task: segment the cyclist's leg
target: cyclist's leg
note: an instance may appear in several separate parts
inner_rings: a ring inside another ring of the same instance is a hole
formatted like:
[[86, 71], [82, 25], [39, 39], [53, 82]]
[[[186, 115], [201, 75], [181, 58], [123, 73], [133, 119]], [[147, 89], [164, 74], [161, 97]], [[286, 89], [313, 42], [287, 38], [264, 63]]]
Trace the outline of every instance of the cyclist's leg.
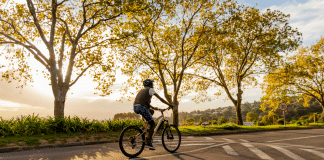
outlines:
[[[138, 106], [136, 107], [136, 111], [135, 113], [142, 115], [146, 121], [150, 124], [150, 127], [148, 131], [147, 144], [153, 143], [152, 142], [152, 137], [154, 130], [154, 126], [155, 124], [153, 118], [149, 109], [148, 109], [144, 106]], [[135, 107], [134, 108], [135, 110]], [[154, 114], [154, 111], [153, 112]]]
[[[147, 144], [151, 144], [152, 142], [152, 138], [154, 131], [155, 125], [154, 120], [150, 121], [149, 120], [150, 128], [148, 132], [147, 140]], [[152, 109], [148, 109], [152, 116], [154, 114], [154, 110]]]
[[150, 126], [150, 128], [148, 132], [149, 132], [147, 139], [147, 144], [151, 144], [152, 142], [152, 138], [154, 130], [155, 124], [153, 120], [149, 122]]
[[154, 110], [153, 109], [149, 109], [149, 111], [153, 117], [154, 114]]

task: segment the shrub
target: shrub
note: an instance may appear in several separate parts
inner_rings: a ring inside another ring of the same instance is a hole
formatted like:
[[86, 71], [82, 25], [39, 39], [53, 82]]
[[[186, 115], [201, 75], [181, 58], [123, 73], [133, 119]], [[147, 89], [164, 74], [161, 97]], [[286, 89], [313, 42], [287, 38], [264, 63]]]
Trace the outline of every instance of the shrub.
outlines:
[[294, 120], [293, 120], [289, 123], [294, 124], [298, 121]]
[[321, 115], [314, 113], [316, 114], [311, 114], [308, 119], [312, 121], [313, 122], [314, 122], [314, 118], [315, 118], [315, 122], [319, 120], [321, 117]]
[[223, 125], [221, 128], [220, 126], [221, 129], [230, 130], [235, 130], [239, 128], [237, 125], [233, 124], [227, 124]]
[[195, 119], [193, 118], [188, 118], [185, 120], [187, 124], [192, 125], [193, 125], [194, 122], [195, 124]]
[[198, 125], [202, 125], [204, 118], [202, 117], [204, 116], [200, 117], [200, 119], [198, 123]]
[[312, 121], [308, 119], [304, 120], [302, 122], [303, 125], [310, 125], [308, 124], [313, 122]]
[[324, 115], [322, 114], [321, 114], [319, 119], [318, 122], [323, 123], [324, 121]]
[[212, 123], [209, 119], [208, 121], [208, 124], [211, 125], [212, 125]]
[[302, 125], [302, 122], [301, 121], [297, 121], [296, 123], [298, 126]]
[[201, 119], [198, 123], [198, 125], [202, 125], [202, 121]]
[[284, 118], [281, 118], [277, 120], [277, 123], [281, 125], [284, 125]]
[[265, 126], [267, 124], [265, 122], [261, 121], [259, 121], [258, 124], [258, 126]]
[[258, 114], [250, 112], [248, 112], [246, 118], [247, 116], [246, 120], [247, 122], [251, 122], [259, 120], [258, 119]]
[[220, 119], [220, 123], [222, 124], [227, 123], [227, 120], [223, 115]]
[[279, 119], [277, 117], [279, 116], [275, 114], [271, 114], [273, 115], [265, 115], [263, 116], [261, 121], [262, 121], [267, 125], [274, 124], [274, 119]]
[[305, 116], [301, 116], [298, 120], [304, 120], [309, 119], [309, 116], [311, 115], [303, 115]]
[[235, 123], [235, 120], [232, 118], [231, 118], [227, 121], [231, 123]]

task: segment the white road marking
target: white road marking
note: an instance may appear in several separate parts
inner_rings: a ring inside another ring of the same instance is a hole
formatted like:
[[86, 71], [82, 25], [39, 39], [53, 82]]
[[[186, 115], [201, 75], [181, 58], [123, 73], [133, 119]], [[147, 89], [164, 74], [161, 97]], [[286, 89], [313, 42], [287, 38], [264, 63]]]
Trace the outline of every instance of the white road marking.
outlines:
[[182, 147], [183, 146], [189, 146], [202, 145], [212, 145], [216, 143], [203, 143], [201, 144], [183, 144], [179, 145]]
[[[209, 142], [211, 141], [181, 141], [182, 144], [182, 142], [186, 143], [187, 142], [187, 143], [198, 142], [207, 143], [205, 142]], [[226, 142], [224, 141], [213, 141], [213, 143], [216, 142]]]
[[219, 144], [211, 146], [210, 146], [203, 148], [201, 148], [194, 150], [183, 152], [174, 153], [170, 154], [160, 155], [147, 157], [135, 158], [133, 159], [141, 159], [146, 158], [146, 159], [159, 157], [173, 155], [177, 155], [182, 153], [186, 153], [195, 152], [206, 149], [213, 148], [215, 147], [230, 144], [228, 143], [221, 143], [223, 144]]
[[249, 149], [249, 150], [253, 152], [257, 155], [262, 159], [273, 160], [273, 158], [272, 158], [257, 148], [256, 148], [252, 145], [248, 143], [240, 143], [243, 145]]
[[311, 149], [301, 149], [309, 152], [310, 152], [322, 158], [324, 158], [324, 153]]
[[210, 137], [205, 137], [207, 140], [214, 141], [214, 139]]
[[238, 156], [238, 154], [228, 145], [224, 146], [223, 147], [223, 148], [228, 154]]
[[296, 160], [306, 160], [301, 157], [293, 153], [288, 150], [281, 147], [276, 146], [272, 145], [267, 145], [269, 146], [276, 149], [281, 152], [293, 159]]
[[311, 138], [324, 136], [324, 135], [316, 135], [318, 136], [314, 136], [302, 137], [297, 138], [283, 139], [279, 140], [267, 141], [268, 142], [275, 142], [280, 141], [293, 140], [300, 139]]
[[[228, 141], [211, 141], [213, 142], [209, 141], [186, 141], [182, 140], [181, 143], [181, 144], [186, 143], [213, 143], [218, 142], [223, 143]], [[161, 143], [162, 143], [161, 140], [153, 140], [153, 144], [154, 142]]]
[[234, 143], [236, 142], [230, 139], [224, 138], [221, 138], [227, 141], [229, 143]]
[[295, 147], [307, 149], [311, 149], [320, 150], [324, 151], [324, 148], [318, 148], [313, 146], [299, 145], [286, 144], [282, 143], [271, 143], [270, 145], [284, 146]]
[[249, 141], [243, 139], [239, 139], [244, 142], [249, 143]]

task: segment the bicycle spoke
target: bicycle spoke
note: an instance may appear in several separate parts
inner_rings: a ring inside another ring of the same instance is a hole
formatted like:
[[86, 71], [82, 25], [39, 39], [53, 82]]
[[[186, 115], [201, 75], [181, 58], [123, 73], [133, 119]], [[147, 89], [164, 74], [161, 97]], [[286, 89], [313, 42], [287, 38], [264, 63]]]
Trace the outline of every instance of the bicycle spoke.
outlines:
[[119, 144], [120, 148], [124, 155], [128, 156], [129, 157], [135, 157], [141, 153], [143, 151], [144, 147], [144, 137], [141, 130], [137, 127], [133, 126], [132, 126], [125, 128], [122, 132], [119, 140]]

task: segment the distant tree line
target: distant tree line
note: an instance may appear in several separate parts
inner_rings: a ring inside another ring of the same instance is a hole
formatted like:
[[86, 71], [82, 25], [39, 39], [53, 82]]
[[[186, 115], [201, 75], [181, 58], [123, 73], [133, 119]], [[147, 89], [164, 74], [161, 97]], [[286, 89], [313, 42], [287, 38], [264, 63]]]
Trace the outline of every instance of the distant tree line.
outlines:
[[[236, 123], [236, 112], [234, 106], [228, 106], [226, 107], [220, 107], [213, 109], [208, 109], [203, 111], [199, 110], [195, 110], [190, 112], [185, 112], [183, 111], [179, 112], [179, 122], [183, 124], [190, 122], [190, 124], [197, 123], [205, 122], [210, 123], [216, 121], [220, 123], [227, 122], [231, 122]], [[272, 124], [282, 118], [283, 118], [283, 112], [279, 109], [272, 111], [271, 112], [272, 108], [267, 108], [263, 111], [261, 108], [262, 101], [255, 101], [251, 103], [247, 102], [242, 104], [242, 117], [245, 122], [261, 121], [267, 124]], [[311, 119], [313, 114], [318, 114], [319, 117], [315, 117], [316, 121], [320, 119], [320, 115], [322, 112], [322, 108], [319, 102], [312, 98], [308, 103], [308, 107], [303, 106], [304, 101], [296, 101], [288, 105], [288, 110], [285, 114], [286, 121], [290, 122], [294, 120]], [[114, 120], [123, 120], [127, 118], [135, 120], [141, 119], [140, 115], [133, 112], [126, 113], [119, 113], [114, 115]], [[170, 117], [165, 117], [165, 119], [172, 123], [172, 113]]]
[[137, 120], [141, 119], [141, 116], [140, 115], [133, 112], [129, 112], [127, 113], [119, 113], [115, 114], [113, 120], [124, 120], [128, 118], [129, 119], [133, 120]]
[[[222, 117], [222, 121], [227, 120], [227, 122], [231, 122], [236, 123], [236, 114], [234, 106], [228, 106], [226, 107], [220, 107], [213, 109], [208, 109], [203, 111], [199, 110], [195, 110], [190, 112], [179, 112], [179, 123], [186, 123], [187, 118], [191, 123], [197, 123], [200, 121], [202, 116], [203, 122], [212, 122], [216, 120], [220, 123]], [[269, 124], [272, 124], [274, 120], [275, 122], [283, 117], [283, 113], [280, 109], [274, 110], [276, 111], [271, 112], [271, 108], [267, 108], [266, 110], [261, 110], [261, 106], [262, 102], [260, 101], [255, 101], [251, 103], [247, 102], [242, 104], [242, 115], [243, 121], [247, 122], [260, 121], [265, 121]], [[307, 119], [311, 115], [315, 113], [319, 114], [322, 112], [322, 108], [319, 102], [314, 99], [309, 101], [309, 107], [303, 107], [303, 101], [298, 102], [298, 101], [288, 104], [288, 110], [285, 114], [286, 121], [298, 120], [302, 119], [306, 117]]]

